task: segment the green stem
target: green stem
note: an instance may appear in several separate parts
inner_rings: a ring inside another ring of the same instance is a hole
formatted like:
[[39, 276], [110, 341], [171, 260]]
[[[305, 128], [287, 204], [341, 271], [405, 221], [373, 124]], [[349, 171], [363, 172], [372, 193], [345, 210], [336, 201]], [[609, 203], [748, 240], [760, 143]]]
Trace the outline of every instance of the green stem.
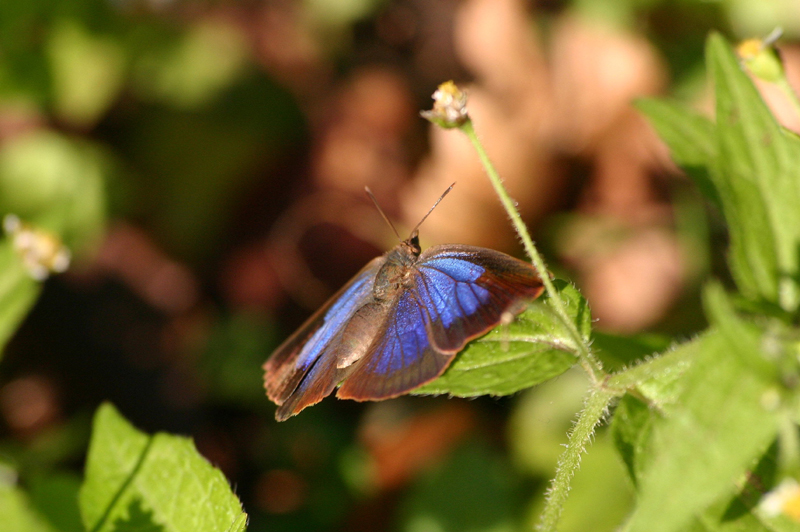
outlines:
[[581, 456], [593, 436], [595, 426], [601, 422], [607, 411], [608, 406], [614, 395], [608, 391], [598, 388], [594, 388], [590, 391], [583, 409], [569, 435], [566, 448], [559, 459], [556, 474], [549, 489], [539, 528], [542, 532], [555, 532], [565, 503], [569, 494], [571, 480], [580, 465]]
[[601, 364], [592, 354], [589, 348], [573, 322], [569, 317], [562, 299], [553, 284], [543, 259], [536, 248], [516, 207], [505, 188], [499, 175], [478, 138], [471, 119], [467, 119], [459, 128], [464, 132], [473, 145], [493, 186], [523, 243], [525, 249], [544, 284], [546, 290], [554, 308], [576, 345], [580, 362], [595, 384], [599, 383], [605, 375]]

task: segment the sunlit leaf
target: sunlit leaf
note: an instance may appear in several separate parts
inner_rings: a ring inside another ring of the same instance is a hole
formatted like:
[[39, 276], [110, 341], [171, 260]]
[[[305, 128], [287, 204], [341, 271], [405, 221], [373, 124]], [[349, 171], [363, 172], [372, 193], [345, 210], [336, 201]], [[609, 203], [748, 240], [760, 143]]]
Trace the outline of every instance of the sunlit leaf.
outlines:
[[166, 532], [194, 532], [243, 531], [246, 523], [246, 515], [224, 476], [200, 456], [190, 439], [162, 433], [150, 436], [135, 429], [110, 404], [104, 404], [97, 412], [87, 461], [85, 482], [80, 493], [80, 508], [85, 528], [96, 532], [113, 531], [120, 528], [141, 529], [156, 529]]
[[716, 123], [672, 103], [644, 100], [638, 103], [669, 148], [674, 159], [692, 175], [703, 192], [721, 207], [727, 223], [731, 240], [730, 267], [739, 288], [747, 296], [779, 304], [785, 311], [795, 311], [800, 303], [800, 288], [798, 284], [800, 231], [800, 143], [796, 135], [783, 129], [772, 115], [730, 47], [720, 35], [712, 34], [707, 43], [706, 56], [707, 66], [714, 83], [716, 103]]
[[738, 530], [760, 530], [764, 529], [781, 530], [766, 524], [772, 519], [765, 519], [759, 515], [758, 507], [767, 491], [775, 486], [778, 470], [778, 459], [779, 447], [776, 440], [768, 449], [744, 479], [739, 484], [739, 491], [733, 498], [723, 497], [708, 509], [700, 518], [708, 527], [710, 523], [717, 523], [720, 530], [737, 530], [733, 525], [739, 525]]
[[684, 382], [683, 378], [696, 357], [707, 348], [705, 343], [710, 343], [713, 351], [716, 339], [712, 338], [718, 333], [713, 329], [709, 329], [697, 338], [679, 345], [662, 353], [657, 357], [646, 363], [636, 367], [636, 370], [645, 370], [646, 375], [636, 385], [636, 390], [653, 405], [659, 408], [665, 408], [678, 402], [683, 389]]
[[712, 329], [702, 335], [641, 363], [612, 377], [609, 382], [613, 386], [636, 389], [634, 393], [623, 396], [618, 403], [613, 415], [612, 431], [617, 449], [627, 468], [632, 481], [638, 486], [639, 476], [648, 464], [652, 455], [651, 442], [651, 435], [654, 424], [663, 418], [662, 411], [674, 407], [679, 400], [684, 390], [685, 381], [684, 376], [691, 366], [693, 361], [706, 349], [714, 350], [719, 333]]
[[661, 139], [668, 145], [672, 159], [691, 176], [703, 194], [718, 206], [720, 202], [718, 193], [709, 176], [709, 167], [716, 156], [717, 146], [715, 125], [710, 119], [689, 110], [684, 106], [676, 103], [652, 99], [644, 99], [636, 102], [636, 107], [645, 114]]
[[796, 527], [784, 528], [776, 528], [768, 525], [757, 517], [754, 513], [748, 512], [731, 519], [726, 519], [722, 517], [725, 506], [724, 499], [721, 503], [717, 503], [701, 515], [695, 519], [691, 527], [685, 530], [693, 532], [788, 532], [796, 532]]
[[[469, 344], [440, 378], [415, 390], [413, 394], [438, 394], [447, 393], [455, 396], [470, 397], [481, 395], [508, 395], [555, 377], [570, 368], [576, 361], [574, 341], [552, 308], [548, 296], [543, 296], [507, 326], [500, 325], [481, 338]], [[591, 328], [591, 318], [588, 304], [574, 287], [562, 281], [558, 283], [559, 292], [567, 307], [568, 313], [587, 342]]]
[[720, 35], [709, 37], [707, 48], [707, 63], [715, 85], [718, 146], [718, 155], [712, 176], [720, 196], [731, 239], [730, 265], [738, 286], [746, 296], [757, 296], [780, 305], [787, 311], [794, 311], [800, 303], [800, 291], [797, 284], [800, 238], [800, 159], [800, 142], [795, 135], [782, 129], [770, 112], [729, 46]]
[[629, 524], [629, 531], [665, 532], [682, 529], [708, 506], [720, 497], [732, 493], [736, 482], [766, 449], [776, 435], [779, 413], [764, 400], [774, 391], [774, 374], [761, 349], [761, 332], [756, 326], [737, 317], [720, 287], [712, 286], [706, 292], [706, 308], [711, 320], [717, 327], [720, 333], [705, 337], [702, 348], [683, 377], [683, 389], [676, 404], [665, 410], [664, 420], [654, 425], [650, 458], [645, 459], [646, 469], [639, 475], [640, 495], [637, 507]]

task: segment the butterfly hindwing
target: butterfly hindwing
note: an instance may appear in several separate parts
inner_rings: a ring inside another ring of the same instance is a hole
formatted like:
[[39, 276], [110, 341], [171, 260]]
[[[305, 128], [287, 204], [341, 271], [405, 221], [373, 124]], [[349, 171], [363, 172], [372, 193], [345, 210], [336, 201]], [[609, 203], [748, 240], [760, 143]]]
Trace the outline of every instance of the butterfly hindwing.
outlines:
[[446, 245], [432, 248], [423, 253], [414, 267], [413, 283], [400, 293], [388, 312], [386, 321], [365, 355], [354, 368], [337, 392], [337, 397], [361, 400], [385, 399], [405, 393], [439, 376], [468, 341], [486, 332], [498, 324], [506, 312], [518, 312], [517, 303], [524, 299], [532, 299], [540, 295], [544, 287], [532, 265], [492, 250], [462, 245]]

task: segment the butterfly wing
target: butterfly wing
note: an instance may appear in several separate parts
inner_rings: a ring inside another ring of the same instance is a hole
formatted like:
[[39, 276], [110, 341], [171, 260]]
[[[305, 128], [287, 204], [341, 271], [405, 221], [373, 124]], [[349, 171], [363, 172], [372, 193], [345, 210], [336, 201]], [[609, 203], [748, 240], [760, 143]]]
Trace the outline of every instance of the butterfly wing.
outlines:
[[483, 334], [498, 324], [508, 312], [516, 313], [521, 310], [520, 301], [537, 297], [543, 292], [543, 285], [535, 270], [530, 264], [493, 250], [463, 245], [446, 245], [428, 249], [419, 257], [412, 285], [399, 294], [375, 340], [365, 355], [355, 366], [337, 392], [338, 397], [359, 400], [378, 400], [401, 395], [439, 376], [468, 341]]
[[341, 380], [343, 372], [336, 367], [336, 353], [341, 343], [343, 333], [352, 319], [372, 298], [372, 289], [375, 277], [385, 259], [380, 256], [369, 263], [333, 296], [272, 354], [263, 367], [265, 371], [264, 382], [268, 397], [279, 406], [275, 416], [281, 421], [327, 396]]

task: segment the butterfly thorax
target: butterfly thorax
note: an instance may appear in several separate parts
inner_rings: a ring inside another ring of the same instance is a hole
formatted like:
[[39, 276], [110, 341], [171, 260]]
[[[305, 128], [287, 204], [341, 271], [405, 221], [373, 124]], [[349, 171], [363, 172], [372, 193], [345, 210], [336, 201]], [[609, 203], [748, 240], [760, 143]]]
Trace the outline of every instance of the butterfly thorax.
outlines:
[[376, 276], [373, 288], [373, 294], [376, 299], [381, 300], [391, 299], [400, 289], [409, 287], [413, 282], [414, 266], [417, 262], [421, 251], [416, 233], [407, 240], [402, 242], [385, 255], [385, 261]]

